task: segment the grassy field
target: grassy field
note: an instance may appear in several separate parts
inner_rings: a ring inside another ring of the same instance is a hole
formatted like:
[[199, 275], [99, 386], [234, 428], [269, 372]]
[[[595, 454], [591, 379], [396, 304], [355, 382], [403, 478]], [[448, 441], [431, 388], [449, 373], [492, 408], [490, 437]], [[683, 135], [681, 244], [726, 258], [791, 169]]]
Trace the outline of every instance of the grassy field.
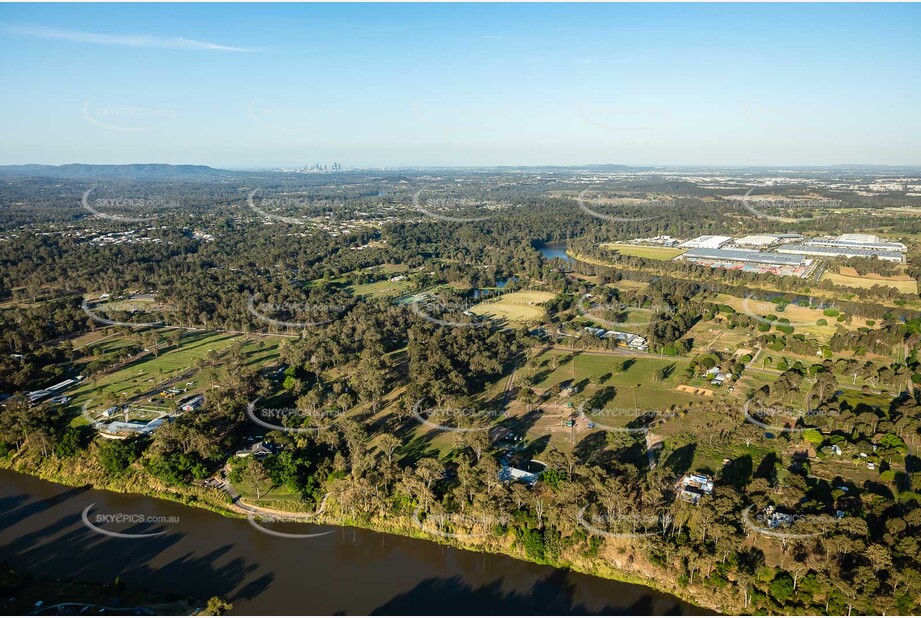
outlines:
[[[95, 381], [87, 380], [67, 394], [73, 398], [71, 405], [77, 411], [86, 403], [93, 408], [101, 407], [106, 398], [115, 395], [125, 398], [132, 398], [139, 392], [146, 392], [168, 380], [178, 377], [188, 371], [190, 375], [178, 386], [186, 388], [185, 381], [196, 383], [183, 396], [188, 396], [203, 389], [213, 376], [220, 372], [220, 361], [213, 367], [207, 367], [199, 372], [195, 367], [195, 360], [206, 357], [211, 352], [220, 353], [237, 341], [245, 342], [242, 349], [248, 364], [267, 364], [277, 359], [278, 339], [264, 338], [247, 340], [244, 336], [224, 333], [191, 333], [185, 335], [178, 349], [171, 346], [161, 351], [158, 357], [148, 354], [111, 373], [104, 375]], [[117, 348], [127, 343], [123, 338], [119, 337], [101, 341], [95, 345]], [[258, 341], [264, 341], [261, 348]]]
[[[670, 359], [576, 352], [574, 359], [571, 354], [557, 350], [551, 350], [534, 359], [535, 369], [535, 390], [540, 393], [557, 384], [566, 383], [584, 384], [583, 396], [589, 398], [598, 390], [609, 386], [615, 388], [616, 393], [608, 405], [626, 408], [664, 409], [674, 404], [683, 404], [694, 398], [675, 389], [682, 381], [682, 374], [690, 361], [680, 356]], [[656, 369], [670, 366], [670, 374], [660, 383], [656, 383], [653, 377]], [[615, 361], [621, 362], [626, 361], [629, 366], [622, 373], [614, 373], [611, 369]], [[552, 368], [553, 356], [561, 362], [556, 369]], [[601, 376], [607, 378], [602, 382], [596, 383]]]
[[545, 311], [540, 305], [555, 297], [554, 293], [538, 291], [521, 291], [505, 294], [495, 299], [485, 301], [472, 307], [470, 311], [478, 315], [505, 320], [512, 322], [529, 322], [541, 320], [545, 315]]
[[643, 335], [649, 326], [654, 322], [656, 314], [655, 310], [649, 309], [638, 308], [626, 310], [623, 314], [622, 319], [616, 320], [610, 320], [601, 315], [593, 313], [589, 314], [583, 314], [584, 319], [591, 321], [594, 326], [603, 327], [609, 329]]
[[609, 286], [622, 291], [645, 291], [649, 286], [649, 282], [644, 282], [622, 279], [622, 280], [609, 284]]
[[[822, 310], [810, 308], [792, 304], [787, 305], [783, 311], [777, 311], [777, 303], [739, 298], [723, 294], [719, 294], [714, 301], [733, 307], [736, 311], [754, 315], [759, 317], [771, 314], [777, 316], [778, 320], [784, 318], [790, 321], [795, 333], [800, 333], [817, 338], [823, 342], [827, 342], [840, 325], [851, 330], [867, 325], [865, 319], [853, 317], [849, 326], [837, 321], [835, 317], [825, 316]], [[816, 323], [823, 318], [828, 323], [822, 327]]]
[[828, 271], [823, 274], [821, 281], [827, 280], [837, 285], [859, 288], [871, 288], [875, 285], [894, 287], [903, 293], [914, 294], [918, 293], [918, 286], [916, 281], [908, 275], [889, 277], [874, 274], [860, 275], [851, 267], [842, 267], [838, 273]]
[[345, 288], [348, 292], [355, 296], [378, 298], [383, 298], [405, 294], [412, 288], [413, 282], [409, 280], [395, 281], [390, 281], [386, 279], [372, 283], [357, 285], [350, 285]]
[[257, 500], [257, 489], [244, 479], [232, 485], [248, 503], [284, 511], [299, 512], [304, 511], [306, 507], [298, 494], [283, 486], [262, 487]]
[[710, 350], [724, 352], [730, 352], [747, 343], [753, 334], [749, 331], [741, 328], [731, 329], [727, 328], [725, 324], [715, 321], [707, 321], [701, 320], [690, 329], [682, 339], [693, 339], [693, 355]]
[[613, 243], [603, 243], [602, 247], [615, 251], [623, 255], [641, 257], [650, 259], [665, 260], [671, 259], [684, 253], [685, 249], [667, 247], [651, 246], [643, 246], [627, 244]]

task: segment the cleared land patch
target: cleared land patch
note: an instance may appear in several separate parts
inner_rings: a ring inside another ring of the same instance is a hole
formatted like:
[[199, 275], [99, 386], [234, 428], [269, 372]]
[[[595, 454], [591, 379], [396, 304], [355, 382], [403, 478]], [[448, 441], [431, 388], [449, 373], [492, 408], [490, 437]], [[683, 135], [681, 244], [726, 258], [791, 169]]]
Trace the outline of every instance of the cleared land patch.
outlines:
[[555, 293], [539, 291], [521, 291], [505, 294], [494, 299], [482, 302], [470, 308], [471, 312], [479, 315], [508, 320], [512, 322], [528, 322], [540, 320], [545, 316], [545, 310], [540, 306], [555, 297]]
[[822, 281], [830, 281], [836, 285], [868, 289], [876, 285], [893, 287], [904, 293], [914, 294], [918, 292], [918, 286], [916, 281], [907, 275], [888, 277], [875, 274], [859, 275], [852, 267], [842, 267], [838, 273], [827, 272], [823, 274]]
[[[794, 329], [794, 333], [799, 333], [811, 335], [826, 343], [836, 331], [839, 326], [852, 330], [867, 324], [865, 319], [853, 316], [849, 325], [842, 322], [838, 322], [836, 317], [824, 315], [823, 310], [811, 308], [793, 304], [787, 304], [782, 311], [777, 308], [776, 302], [739, 298], [723, 294], [719, 294], [714, 300], [719, 303], [730, 306], [738, 312], [743, 313], [761, 318], [768, 315], [775, 315], [778, 321], [784, 319], [789, 320]], [[824, 325], [818, 324], [819, 320], [824, 320], [828, 323]]]
[[354, 296], [378, 298], [388, 297], [403, 294], [410, 290], [415, 285], [411, 280], [391, 281], [388, 278], [377, 282], [355, 285], [350, 285], [345, 289]]
[[687, 393], [697, 395], [712, 396], [714, 392], [710, 389], [695, 387], [683, 384], [676, 387], [676, 390]]
[[651, 259], [666, 260], [671, 259], [682, 254], [687, 250], [678, 248], [653, 246], [646, 246], [616, 243], [604, 243], [600, 246], [610, 250], [616, 251], [622, 255], [639, 257]]
[[625, 279], [609, 284], [612, 287], [624, 291], [645, 291], [649, 286], [648, 282], [637, 281]]

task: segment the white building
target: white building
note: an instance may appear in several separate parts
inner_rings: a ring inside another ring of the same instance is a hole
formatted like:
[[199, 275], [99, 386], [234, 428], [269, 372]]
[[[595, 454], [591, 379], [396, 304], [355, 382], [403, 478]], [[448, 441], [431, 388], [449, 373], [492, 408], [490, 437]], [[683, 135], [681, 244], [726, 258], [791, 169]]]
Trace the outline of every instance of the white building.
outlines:
[[712, 495], [714, 484], [711, 478], [707, 475], [699, 473], [694, 474], [687, 474], [680, 479], [677, 485], [678, 493], [679, 497], [683, 500], [696, 504], [702, 496]]
[[757, 235], [749, 235], [735, 241], [733, 244], [737, 246], [742, 246], [761, 247], [783, 242], [790, 242], [804, 238], [798, 234], [761, 234]]
[[784, 245], [776, 249], [777, 253], [789, 253], [829, 258], [842, 257], [846, 258], [859, 257], [872, 258], [899, 263], [905, 262], [905, 254], [896, 250], [881, 250], [867, 246], [841, 245], [831, 245], [821, 244], [811, 241], [804, 244], [796, 244]]
[[202, 395], [198, 395], [181, 404], [180, 406], [180, 410], [186, 412], [191, 412], [200, 408], [204, 404], [204, 399]]
[[701, 236], [687, 241], [681, 244], [680, 247], [692, 248], [717, 249], [734, 240], [732, 237], [720, 236], [709, 236]]
[[823, 247], [830, 247], [844, 249], [858, 249], [883, 252], [890, 252], [905, 253], [908, 249], [903, 243], [887, 241], [882, 240], [879, 236], [866, 234], [842, 234], [835, 238], [818, 238], [812, 239], [806, 242], [807, 245]]

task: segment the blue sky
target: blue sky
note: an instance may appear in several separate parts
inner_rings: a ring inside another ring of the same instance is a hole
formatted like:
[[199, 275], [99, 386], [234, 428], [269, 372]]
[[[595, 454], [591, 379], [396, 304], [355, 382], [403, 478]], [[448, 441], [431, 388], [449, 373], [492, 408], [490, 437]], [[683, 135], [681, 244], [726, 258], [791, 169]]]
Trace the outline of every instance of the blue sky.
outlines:
[[921, 6], [845, 4], [700, 5], [690, 4], [321, 5], [177, 4], [18, 5], [0, 4], [0, 73], [5, 87], [0, 102], [0, 163], [196, 163], [238, 168], [339, 162], [347, 166], [516, 165], [609, 163], [679, 165], [814, 165], [844, 163], [921, 164]]

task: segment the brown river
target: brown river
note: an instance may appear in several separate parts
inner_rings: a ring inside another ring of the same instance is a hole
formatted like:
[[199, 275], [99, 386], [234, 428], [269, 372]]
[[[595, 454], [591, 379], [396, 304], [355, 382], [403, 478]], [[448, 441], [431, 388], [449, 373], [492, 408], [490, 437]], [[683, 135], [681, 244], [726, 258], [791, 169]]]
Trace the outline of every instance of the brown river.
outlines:
[[[0, 469], [0, 561], [41, 577], [68, 578], [110, 584], [117, 576], [133, 587], [206, 599], [215, 594], [232, 602], [234, 614], [298, 615], [371, 614], [455, 615], [460, 614], [707, 614], [671, 596], [641, 586], [610, 581], [504, 557], [449, 548], [431, 542], [351, 528], [262, 522], [266, 528], [290, 534], [330, 533], [308, 538], [280, 538], [254, 528], [248, 521], [226, 518], [211, 512], [156, 499], [81, 488], [71, 488]], [[103, 533], [157, 535], [115, 537]]]

